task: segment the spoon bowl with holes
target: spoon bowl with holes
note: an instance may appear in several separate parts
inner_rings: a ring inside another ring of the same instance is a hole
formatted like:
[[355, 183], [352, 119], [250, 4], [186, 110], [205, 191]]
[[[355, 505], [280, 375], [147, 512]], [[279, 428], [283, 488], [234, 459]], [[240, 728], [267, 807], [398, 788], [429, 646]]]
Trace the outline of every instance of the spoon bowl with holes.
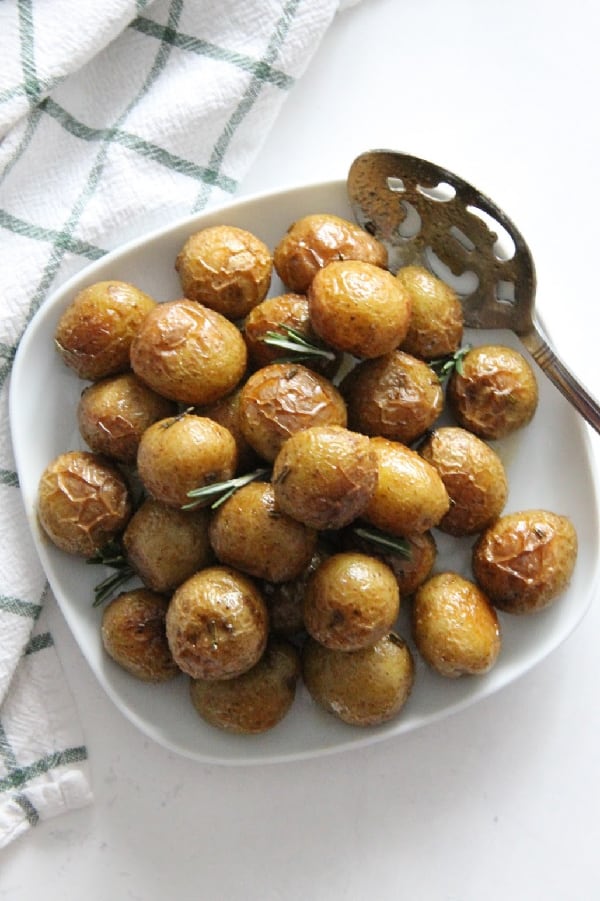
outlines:
[[532, 255], [522, 235], [505, 213], [489, 198], [458, 176], [439, 165], [404, 153], [386, 150], [371, 150], [357, 157], [350, 168], [347, 185], [349, 200], [358, 223], [387, 246], [391, 268], [414, 264], [424, 265], [456, 288], [462, 301], [465, 326], [478, 329], [508, 329], [515, 333], [547, 376], [593, 428], [600, 433], [600, 405], [560, 359], [541, 328], [535, 313], [536, 276]]

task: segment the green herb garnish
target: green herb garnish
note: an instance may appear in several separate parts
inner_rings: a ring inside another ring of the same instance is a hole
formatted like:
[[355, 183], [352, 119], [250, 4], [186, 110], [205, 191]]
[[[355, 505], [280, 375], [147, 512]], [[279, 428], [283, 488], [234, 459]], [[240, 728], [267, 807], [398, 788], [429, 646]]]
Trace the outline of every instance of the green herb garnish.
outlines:
[[446, 380], [452, 373], [455, 369], [460, 376], [463, 372], [463, 360], [465, 356], [471, 349], [473, 345], [467, 344], [460, 348], [452, 354], [430, 361], [428, 364], [442, 382]]
[[303, 360], [307, 361], [316, 357], [332, 361], [336, 360], [336, 354], [316, 337], [310, 337], [293, 327], [282, 324], [277, 327], [283, 331], [268, 331], [260, 339], [265, 343], [271, 346], [290, 351], [289, 355], [281, 358], [279, 362], [299, 362]]
[[396, 556], [400, 556], [410, 560], [411, 554], [410, 545], [405, 539], [393, 536], [377, 529], [362, 527], [354, 527], [352, 530], [356, 536], [365, 540], [377, 546], [378, 548]]
[[103, 603], [116, 589], [137, 575], [128, 562], [118, 541], [111, 541], [92, 557], [87, 559], [87, 564], [101, 564], [117, 570], [94, 587], [94, 598], [93, 606], [96, 607]]
[[223, 481], [216, 482], [188, 491], [187, 496], [193, 499], [190, 503], [183, 505], [181, 509], [186, 510], [194, 509], [199, 506], [206, 506], [210, 505], [210, 509], [216, 509], [233, 495], [238, 489], [251, 482], [259, 479], [267, 473], [268, 469], [262, 468], [238, 477]]

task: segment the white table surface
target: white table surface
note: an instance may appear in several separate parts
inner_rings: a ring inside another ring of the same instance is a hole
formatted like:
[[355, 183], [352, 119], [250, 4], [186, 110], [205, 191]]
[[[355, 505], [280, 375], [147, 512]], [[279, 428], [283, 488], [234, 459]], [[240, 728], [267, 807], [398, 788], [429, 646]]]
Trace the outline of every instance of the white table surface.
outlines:
[[[516, 683], [477, 706], [421, 730], [360, 751], [286, 765], [225, 769], [180, 758], [147, 740], [113, 706], [100, 689], [56, 608], [50, 610], [50, 626], [81, 715], [90, 755], [95, 801], [92, 806], [42, 824], [4, 851], [0, 862], [0, 899], [70, 899], [206, 899], [437, 899], [448, 901], [560, 901], [600, 898], [599, 815], [600, 687], [600, 598], [596, 598], [582, 625], [551, 657]], [[433, 159], [458, 172], [496, 199], [519, 225], [534, 250], [538, 272], [538, 305], [560, 353], [600, 396], [597, 350], [600, 298], [595, 273], [600, 192], [598, 177], [599, 120], [598, 111], [600, 7], [595, 0], [503, 0], [365, 0], [337, 19], [265, 143], [242, 189], [246, 194], [304, 182], [344, 177], [354, 156], [371, 147], [392, 147]]]

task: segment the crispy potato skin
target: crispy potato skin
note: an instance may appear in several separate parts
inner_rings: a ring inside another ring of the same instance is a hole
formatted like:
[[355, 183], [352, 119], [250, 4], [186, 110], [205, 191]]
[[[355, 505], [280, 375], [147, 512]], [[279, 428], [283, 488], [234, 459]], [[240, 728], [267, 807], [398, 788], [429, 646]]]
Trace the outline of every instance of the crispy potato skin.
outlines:
[[361, 517], [381, 530], [400, 537], [409, 536], [425, 532], [438, 525], [449, 509], [450, 503], [447, 491], [437, 470], [417, 453], [404, 445], [379, 437], [370, 438], [370, 444], [377, 462], [378, 478], [375, 490]]
[[402, 342], [401, 349], [408, 353], [425, 360], [431, 360], [454, 353], [460, 347], [463, 331], [463, 316], [461, 304], [454, 290], [423, 267], [417, 266], [406, 266], [399, 270], [396, 277], [411, 298], [411, 317], [406, 336]]
[[419, 448], [421, 456], [437, 470], [445, 486], [451, 501], [449, 510], [438, 525], [441, 530], [456, 536], [472, 535], [481, 531], [499, 516], [505, 505], [508, 493], [508, 484], [505, 469], [499, 456], [489, 445], [467, 430], [456, 427], [444, 427], [434, 431]]
[[450, 377], [447, 388], [448, 404], [455, 418], [460, 425], [484, 439], [497, 439], [510, 434], [530, 422], [537, 408], [538, 400], [538, 389], [536, 377], [531, 367], [523, 355], [509, 347], [493, 345], [486, 345], [471, 349], [463, 358], [460, 372], [455, 369]]
[[377, 480], [377, 464], [368, 438], [339, 426], [316, 426], [297, 433], [285, 442], [274, 463], [272, 480], [276, 502], [279, 508], [294, 518], [315, 529], [336, 529], [345, 526], [362, 513], [372, 496]]
[[177, 257], [175, 267], [179, 275], [184, 296], [213, 309], [229, 319], [241, 319], [257, 304], [265, 298], [270, 285], [273, 266], [271, 253], [263, 241], [249, 231], [229, 225], [220, 225], [203, 229], [188, 238]]
[[235, 472], [237, 461], [237, 452], [234, 438], [228, 430], [209, 418], [186, 413], [180, 416], [168, 418], [155, 423], [146, 430], [140, 442], [137, 458], [138, 471], [141, 481], [151, 496], [171, 506], [180, 507], [190, 502], [188, 491], [212, 483], [230, 479]]
[[174, 415], [177, 411], [176, 404], [157, 394], [131, 372], [98, 381], [83, 391], [78, 405], [77, 416], [80, 434], [91, 450], [126, 464], [135, 464], [138, 448], [143, 432], [156, 421]]
[[212, 403], [232, 391], [244, 376], [247, 362], [246, 345], [237, 327], [218, 312], [193, 301], [184, 299], [161, 303], [147, 316], [132, 342], [131, 349], [131, 368], [150, 387], [163, 396], [179, 402], [197, 405]]
[[240, 734], [259, 734], [274, 728], [288, 712], [295, 697], [297, 681], [300, 675], [300, 664], [299, 653], [293, 645], [279, 638], [271, 638], [263, 655], [256, 665], [242, 675], [226, 680], [192, 680], [190, 686], [191, 700], [196, 710], [203, 719], [212, 725], [230, 732]]
[[45, 533], [56, 546], [65, 552], [89, 558], [93, 556], [124, 529], [131, 515], [132, 509], [130, 497], [126, 482], [116, 467], [105, 458], [87, 451], [72, 451], [60, 455], [48, 465], [41, 477], [38, 490], [38, 519]]
[[268, 614], [263, 598], [253, 581], [244, 575], [228, 567], [215, 566], [205, 568], [188, 579], [175, 591], [168, 608], [166, 620], [167, 637], [170, 648], [177, 665], [194, 679], [228, 679], [246, 672], [258, 662], [265, 649], [268, 633]]
[[408, 699], [414, 682], [414, 662], [408, 645], [397, 634], [391, 633], [381, 639], [373, 646], [354, 651], [340, 651], [327, 648], [310, 637], [304, 645], [302, 657], [302, 671], [304, 681], [311, 696], [317, 703], [349, 725], [365, 727], [387, 722], [398, 715]]
[[258, 578], [273, 582], [289, 581], [300, 576], [310, 562], [316, 547], [317, 535], [315, 531], [277, 509], [272, 485], [262, 482], [253, 482], [240, 488], [214, 512], [210, 525], [210, 542], [217, 558], [223, 563]]
[[350, 260], [330, 263], [316, 274], [308, 290], [309, 311], [312, 328], [327, 344], [340, 351], [347, 352], [361, 358], [375, 358], [391, 352], [403, 341], [407, 333], [411, 312], [410, 296], [398, 280], [387, 271], [369, 263]]
[[342, 552], [331, 556], [324, 561], [311, 576], [307, 584], [303, 605], [303, 618], [308, 633], [325, 647], [341, 650], [355, 650], [373, 645], [390, 631], [396, 620], [400, 606], [400, 596], [397, 583], [392, 571], [386, 564], [374, 557], [358, 552]]
[[106, 653], [120, 666], [136, 678], [149, 682], [162, 682], [172, 679], [180, 672], [172, 656], [167, 643], [165, 621], [168, 602], [164, 597], [146, 589], [135, 589], [120, 594], [105, 607], [102, 618], [101, 637]]
[[79, 292], [60, 318], [55, 335], [56, 346], [65, 363], [82, 378], [94, 381], [108, 376], [127, 371], [130, 367], [130, 349], [133, 338], [147, 315], [156, 307], [156, 301], [132, 285], [118, 281], [103, 281], [91, 285]]
[[262, 368], [251, 375], [242, 388], [240, 399], [240, 428], [246, 440], [263, 459], [273, 462], [286, 439], [298, 432], [312, 426], [325, 425], [346, 425], [347, 415], [345, 403], [339, 392], [327, 378], [300, 364], [284, 363], [274, 363]]
[[477, 675], [488, 672], [495, 663], [501, 648], [501, 632], [497, 614], [484, 592], [472, 582], [455, 573], [447, 572], [433, 575], [417, 590], [413, 605], [413, 635], [417, 648], [428, 665], [445, 677], [456, 678], [465, 674]]
[[334, 260], [360, 260], [383, 268], [387, 267], [387, 252], [384, 245], [354, 223], [337, 216], [326, 214], [313, 214], [302, 218], [293, 223], [275, 249], [274, 256], [275, 268], [283, 283], [293, 292], [305, 293], [319, 270]]
[[496, 607], [509, 613], [520, 614], [534, 613], [549, 606], [567, 587], [576, 563], [578, 543], [575, 527], [567, 517], [545, 510], [528, 510], [508, 514], [500, 518], [482, 533], [473, 550], [472, 564], [475, 578]]
[[350, 371], [341, 384], [340, 390], [347, 404], [349, 428], [370, 436], [380, 436], [409, 445], [425, 433], [433, 424], [443, 410], [443, 392], [439, 378], [425, 362], [401, 351], [396, 350], [376, 359], [362, 361]]
[[133, 515], [123, 535], [123, 544], [129, 564], [134, 568], [146, 587], [160, 593], [170, 593], [197, 571], [214, 561], [209, 539], [209, 516], [207, 511], [202, 509], [183, 511], [148, 497]]

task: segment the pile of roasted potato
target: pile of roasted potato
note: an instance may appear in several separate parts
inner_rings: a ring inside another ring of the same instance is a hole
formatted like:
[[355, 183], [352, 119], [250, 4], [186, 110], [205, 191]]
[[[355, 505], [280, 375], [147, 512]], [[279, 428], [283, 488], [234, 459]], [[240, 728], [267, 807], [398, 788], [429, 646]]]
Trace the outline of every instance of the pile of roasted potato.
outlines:
[[[255, 235], [230, 225], [206, 228], [190, 236], [174, 261], [183, 296], [160, 304], [133, 285], [117, 281], [98, 282], [82, 290], [63, 313], [55, 334], [57, 352], [78, 377], [86, 381], [75, 415], [86, 450], [67, 450], [48, 465], [39, 483], [38, 520], [49, 539], [62, 551], [104, 564], [143, 586], [124, 589], [115, 578], [98, 628], [107, 654], [134, 677], [155, 683], [187, 674], [193, 706], [209, 724], [238, 733], [259, 733], [274, 727], [291, 707], [300, 677], [315, 702], [350, 725], [376, 725], [400, 714], [414, 686], [416, 653], [443, 678], [488, 673], [502, 651], [499, 613], [530, 614], [550, 604], [566, 587], [576, 562], [577, 536], [568, 517], [544, 509], [504, 513], [509, 488], [502, 458], [490, 443], [529, 424], [538, 403], [537, 381], [525, 357], [506, 346], [463, 347], [462, 309], [455, 292], [425, 268], [408, 265], [395, 274], [388, 271], [385, 247], [351, 221], [320, 213], [294, 222], [273, 252]], [[436, 531], [473, 544], [471, 576], [436, 569]], [[410, 606], [411, 635], [397, 633], [400, 604]], [[275, 272], [287, 293], [269, 296]], [[453, 425], [438, 424], [445, 408]]]

